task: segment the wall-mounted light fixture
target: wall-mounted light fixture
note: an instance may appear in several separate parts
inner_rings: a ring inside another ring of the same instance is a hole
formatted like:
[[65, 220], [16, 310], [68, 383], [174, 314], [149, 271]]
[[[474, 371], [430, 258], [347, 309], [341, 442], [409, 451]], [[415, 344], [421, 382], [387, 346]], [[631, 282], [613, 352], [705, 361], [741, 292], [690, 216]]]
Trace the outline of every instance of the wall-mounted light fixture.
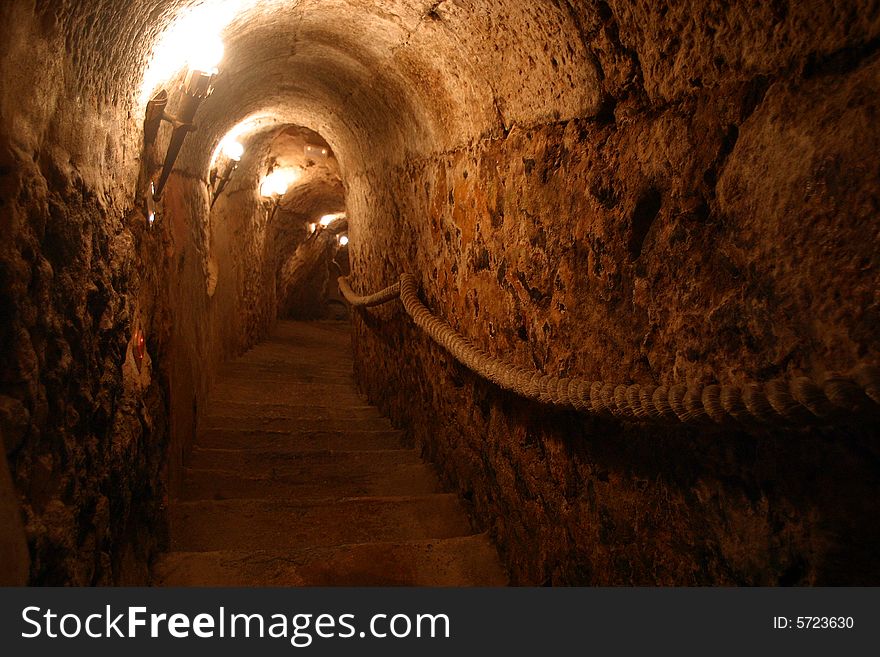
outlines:
[[146, 200], [147, 210], [147, 227], [151, 229], [157, 218], [157, 209], [154, 197], [155, 189], [154, 183], [150, 181], [149, 189]]
[[273, 201], [273, 206], [267, 219], [270, 223], [275, 215], [283, 197], [289, 186], [299, 175], [292, 169], [277, 169], [265, 177], [260, 186], [260, 194], [263, 198]]
[[339, 235], [338, 239], [338, 243], [340, 247], [346, 247], [349, 243], [349, 239], [346, 235], [342, 234], [344, 235]]
[[217, 65], [222, 57], [223, 51], [222, 43], [218, 42], [208, 44], [194, 57], [190, 59], [190, 65], [183, 84], [183, 99], [176, 117], [165, 112], [168, 101], [168, 93], [163, 89], [148, 102], [144, 127], [145, 145], [150, 146], [155, 142], [162, 121], [168, 121], [173, 127], [172, 135], [166, 152], [160, 177], [150, 190], [155, 201], [159, 201], [187, 133], [195, 129], [193, 122], [198, 107], [213, 92], [213, 82], [218, 72]]
[[222, 153], [226, 156], [227, 161], [222, 172], [216, 180], [211, 203], [211, 208], [224, 189], [236, 168], [244, 152], [244, 148], [241, 143], [235, 140], [230, 140], [223, 145]]
[[309, 238], [316, 236], [318, 232], [329, 226], [336, 221], [344, 218], [347, 216], [343, 211], [338, 213], [335, 213], [323, 215], [317, 222], [309, 223], [308, 226]]
[[326, 158], [330, 155], [330, 151], [328, 147], [312, 144], [305, 144], [304, 149], [304, 154], [307, 158], [320, 159]]
[[319, 223], [321, 227], [326, 227], [335, 221], [342, 218], [346, 216], [344, 212], [340, 213], [328, 214], [321, 217], [318, 223]]

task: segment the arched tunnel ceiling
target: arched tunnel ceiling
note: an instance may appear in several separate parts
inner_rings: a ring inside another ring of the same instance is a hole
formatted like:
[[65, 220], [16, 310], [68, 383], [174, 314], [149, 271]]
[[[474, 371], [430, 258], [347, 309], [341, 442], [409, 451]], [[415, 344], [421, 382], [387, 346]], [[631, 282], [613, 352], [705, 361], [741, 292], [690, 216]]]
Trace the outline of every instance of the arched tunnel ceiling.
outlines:
[[280, 200], [283, 209], [293, 200], [298, 203], [303, 197], [309, 200], [302, 212], [304, 216], [311, 212], [308, 219], [316, 221], [320, 214], [344, 210], [344, 198], [337, 161], [331, 150], [325, 157], [304, 153], [305, 144], [321, 147], [328, 146], [320, 135], [308, 129], [293, 125], [269, 125], [259, 127], [241, 139], [246, 151], [220, 198], [228, 197], [240, 190], [257, 191], [268, 166], [297, 171], [297, 177]]
[[163, 34], [188, 15], [232, 17], [222, 33], [226, 48], [214, 95], [200, 108], [199, 129], [186, 149], [181, 163], [194, 173], [204, 174], [207, 156], [226, 131], [250, 113], [274, 113], [280, 122], [306, 126], [322, 134], [333, 147], [344, 170], [358, 169], [378, 161], [400, 161], [403, 157], [440, 151], [516, 123], [532, 123], [587, 114], [599, 104], [597, 77], [570, 14], [549, 3], [531, 6], [512, 0], [437, 2], [433, 0], [307, 0], [284, 2], [277, 0], [208, 0], [201, 2], [146, 2], [143, 12], [132, 6], [132, 16], [154, 16], [163, 28], [147, 27], [154, 39], [141, 41], [161, 51]]
[[[744, 78], [780, 67], [798, 46], [800, 26], [818, 23], [834, 27], [816, 35], [812, 47], [819, 53], [834, 52], [849, 38], [869, 38], [873, 32], [871, 12], [859, 13], [850, 2], [819, 7], [793, 4], [787, 11], [791, 14], [771, 35], [761, 30], [771, 6], [742, 13], [717, 0], [701, 4], [697, 12], [688, 4], [654, 13], [654, 2], [524, 2], [517, 0], [133, 0], [123, 3], [113, 0], [38, 0], [3, 4], [0, 13], [10, 32], [2, 51], [15, 51], [15, 43], [40, 43], [43, 38], [62, 45], [70, 57], [69, 63], [29, 58], [27, 71], [19, 71], [21, 62], [9, 62], [23, 89], [49, 78], [61, 78], [73, 98], [87, 106], [132, 108], [127, 128], [138, 127], [145, 96], [179, 78], [184, 65], [156, 67], [166, 53], [165, 38], [177, 28], [217, 27], [228, 45], [215, 96], [203, 105], [197, 118], [203, 130], [188, 139], [180, 164], [199, 175], [205, 175], [207, 157], [226, 130], [252, 112], [275, 112], [281, 123], [303, 124], [328, 137], [345, 172], [378, 160], [447, 149], [518, 123], [527, 125], [596, 114], [603, 94], [632, 81], [632, 64], [608, 49], [599, 25], [613, 11], [621, 43], [641, 66], [644, 89], [653, 101], [668, 102], [693, 84], [712, 86], [725, 71], [739, 70]], [[49, 120], [51, 102], [35, 108], [29, 99], [35, 123]], [[31, 6], [39, 16], [35, 30], [28, 28]]]

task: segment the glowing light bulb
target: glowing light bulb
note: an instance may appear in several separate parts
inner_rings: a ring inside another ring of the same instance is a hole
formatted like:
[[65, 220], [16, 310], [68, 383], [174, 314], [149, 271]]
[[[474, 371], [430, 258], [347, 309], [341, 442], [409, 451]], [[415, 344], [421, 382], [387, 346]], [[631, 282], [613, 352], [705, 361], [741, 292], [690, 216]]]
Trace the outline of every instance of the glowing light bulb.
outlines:
[[265, 177], [262, 182], [260, 188], [260, 192], [261, 196], [269, 198], [274, 196], [279, 197], [283, 196], [287, 191], [290, 185], [299, 177], [299, 173], [295, 169], [285, 168], [281, 168], [274, 171]]
[[326, 158], [329, 156], [330, 152], [328, 148], [313, 144], [306, 144], [304, 147], [304, 153], [306, 157]]
[[159, 23], [165, 24], [164, 29], [155, 38], [141, 85], [141, 102], [145, 103], [156, 94], [157, 87], [166, 85], [186, 66], [193, 70], [197, 69], [210, 75], [219, 64], [223, 54], [220, 38], [230, 24], [243, 13], [255, 7], [263, 0], [201, 0], [197, 2], [184, 2], [173, 11], [164, 11]]
[[242, 144], [236, 140], [230, 140], [223, 144], [223, 153], [230, 159], [236, 161], [240, 161], [245, 149]]
[[337, 213], [333, 214], [328, 214], [321, 217], [319, 221], [320, 225], [325, 227], [328, 226], [336, 220], [345, 217], [345, 213]]
[[339, 238], [339, 245], [343, 247], [347, 246], [349, 242], [349, 238], [345, 235], [341, 235]]
[[155, 183], [151, 181], [149, 191], [146, 197], [147, 218], [148, 228], [152, 228], [156, 218], [156, 208], [154, 196], [155, 192]]
[[259, 128], [277, 123], [277, 116], [270, 114], [261, 114], [253, 114], [240, 122], [230, 129], [218, 143], [212, 154], [210, 162], [211, 168], [213, 168], [218, 158], [222, 155], [227, 156], [225, 152], [226, 146], [231, 142], [239, 142], [244, 138], [251, 134]]
[[205, 34], [195, 35], [187, 58], [189, 69], [201, 71], [208, 73], [215, 73], [224, 53], [224, 46], [222, 41], [216, 34]]
[[274, 181], [267, 177], [263, 179], [260, 188], [260, 196], [268, 198], [273, 196], [275, 188]]

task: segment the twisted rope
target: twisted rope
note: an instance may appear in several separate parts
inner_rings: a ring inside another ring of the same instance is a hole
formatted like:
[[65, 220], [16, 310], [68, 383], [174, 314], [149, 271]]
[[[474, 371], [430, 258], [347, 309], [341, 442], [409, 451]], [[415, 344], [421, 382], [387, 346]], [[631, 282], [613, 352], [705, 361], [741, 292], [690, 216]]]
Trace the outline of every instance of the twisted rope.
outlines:
[[369, 296], [361, 296], [353, 292], [345, 276], [338, 279], [340, 290], [351, 306], [363, 308], [380, 305], [399, 298], [414, 323], [470, 370], [504, 389], [535, 401], [594, 414], [639, 420], [670, 420], [684, 422], [712, 421], [720, 423], [733, 419], [745, 423], [764, 423], [779, 422], [807, 424], [846, 413], [880, 408], [880, 367], [862, 364], [845, 376], [830, 375], [820, 382], [804, 377], [741, 385], [682, 385], [660, 386], [636, 384], [628, 385], [588, 380], [576, 377], [559, 377], [512, 365], [493, 356], [456, 332], [449, 324], [434, 315], [418, 298], [416, 278], [405, 272], [397, 283]]

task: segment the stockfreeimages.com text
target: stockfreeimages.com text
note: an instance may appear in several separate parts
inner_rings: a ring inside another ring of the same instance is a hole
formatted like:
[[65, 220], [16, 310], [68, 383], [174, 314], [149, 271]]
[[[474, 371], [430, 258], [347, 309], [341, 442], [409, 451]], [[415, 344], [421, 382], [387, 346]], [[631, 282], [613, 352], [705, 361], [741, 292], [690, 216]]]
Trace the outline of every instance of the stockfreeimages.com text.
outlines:
[[20, 635], [24, 638], [74, 638], [78, 637], [105, 638], [169, 637], [182, 639], [190, 637], [205, 638], [267, 638], [288, 639], [293, 647], [308, 647], [317, 638], [328, 639], [373, 638], [450, 638], [450, 618], [445, 614], [374, 614], [360, 630], [354, 614], [260, 614], [230, 613], [222, 606], [214, 613], [199, 613], [193, 616], [185, 613], [151, 613], [143, 606], [126, 607], [123, 612], [113, 611], [108, 604], [104, 610], [86, 615], [59, 612], [35, 606], [26, 607], [21, 611], [25, 628]]

